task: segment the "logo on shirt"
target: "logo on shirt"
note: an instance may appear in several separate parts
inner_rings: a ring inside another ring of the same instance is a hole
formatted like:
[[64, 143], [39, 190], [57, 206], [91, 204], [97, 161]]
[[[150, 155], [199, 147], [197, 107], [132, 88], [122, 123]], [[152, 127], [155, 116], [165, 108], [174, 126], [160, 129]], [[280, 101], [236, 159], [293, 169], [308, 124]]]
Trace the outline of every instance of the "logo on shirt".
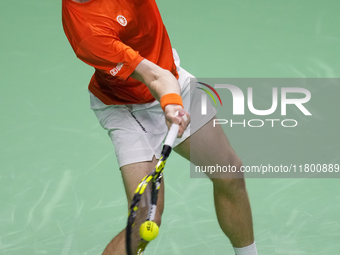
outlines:
[[127, 25], [127, 21], [125, 17], [121, 15], [118, 15], [116, 19], [117, 19], [117, 20], [122, 26], [126, 26]]
[[118, 63], [116, 67], [111, 70], [110, 71], [111, 75], [114, 76], [118, 74], [118, 73], [121, 69], [123, 67], [123, 63]]

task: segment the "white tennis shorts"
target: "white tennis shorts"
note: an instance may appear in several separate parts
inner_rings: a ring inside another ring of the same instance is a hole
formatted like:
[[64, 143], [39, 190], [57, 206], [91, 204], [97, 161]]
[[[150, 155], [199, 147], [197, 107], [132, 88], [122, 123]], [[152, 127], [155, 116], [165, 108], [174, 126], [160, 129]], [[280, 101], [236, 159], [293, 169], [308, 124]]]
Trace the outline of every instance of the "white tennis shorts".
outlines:
[[[146, 161], [151, 161], [154, 155], [158, 160], [161, 153], [162, 143], [167, 133], [168, 129], [165, 123], [164, 113], [158, 101], [145, 104], [119, 105], [106, 105], [102, 102], [90, 92], [90, 106], [97, 117], [101, 125], [108, 133], [114, 145], [118, 163], [120, 167], [128, 164]], [[190, 79], [195, 77], [180, 67], [180, 60], [176, 51], [173, 49], [173, 53], [179, 77], [178, 81], [181, 87], [181, 94], [183, 101], [184, 108], [189, 114], [193, 110], [201, 109], [201, 99], [202, 91], [190, 85]], [[181, 138], [177, 138], [174, 144], [175, 147], [199, 129], [215, 116], [216, 110], [208, 101], [207, 114], [203, 116], [197, 121], [191, 122]]]

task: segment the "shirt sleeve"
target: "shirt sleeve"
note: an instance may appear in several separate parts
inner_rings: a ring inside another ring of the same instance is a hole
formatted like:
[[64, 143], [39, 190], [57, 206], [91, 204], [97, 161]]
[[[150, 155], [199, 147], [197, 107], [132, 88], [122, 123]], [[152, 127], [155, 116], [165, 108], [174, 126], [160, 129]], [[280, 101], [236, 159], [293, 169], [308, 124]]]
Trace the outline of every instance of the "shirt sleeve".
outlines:
[[76, 51], [76, 54], [79, 59], [93, 67], [102, 71], [108, 74], [116, 77], [123, 80], [127, 80], [127, 79], [135, 69], [137, 66], [144, 58], [139, 55], [139, 52], [134, 50], [130, 47], [126, 45], [117, 38], [111, 36], [105, 35], [92, 35], [87, 38], [81, 41]]

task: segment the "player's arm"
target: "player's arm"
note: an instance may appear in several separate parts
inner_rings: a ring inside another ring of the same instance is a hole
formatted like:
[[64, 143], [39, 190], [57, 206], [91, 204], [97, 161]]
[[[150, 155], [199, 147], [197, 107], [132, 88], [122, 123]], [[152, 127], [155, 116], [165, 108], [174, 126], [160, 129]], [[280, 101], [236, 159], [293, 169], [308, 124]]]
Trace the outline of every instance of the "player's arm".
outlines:
[[[175, 76], [169, 71], [162, 68], [148, 60], [144, 59], [139, 64], [131, 75], [131, 77], [136, 79], [144, 83], [149, 89], [151, 93], [155, 98], [157, 100], [161, 102], [170, 94], [177, 94], [180, 98], [181, 91], [180, 86]], [[183, 106], [175, 102], [174, 104], [167, 104], [164, 109], [165, 117], [169, 127], [172, 123], [180, 124], [179, 136], [181, 137], [189, 122], [189, 114], [183, 110]], [[188, 119], [186, 120], [182, 118], [185, 114]], [[175, 116], [177, 111], [179, 112], [179, 116]]]

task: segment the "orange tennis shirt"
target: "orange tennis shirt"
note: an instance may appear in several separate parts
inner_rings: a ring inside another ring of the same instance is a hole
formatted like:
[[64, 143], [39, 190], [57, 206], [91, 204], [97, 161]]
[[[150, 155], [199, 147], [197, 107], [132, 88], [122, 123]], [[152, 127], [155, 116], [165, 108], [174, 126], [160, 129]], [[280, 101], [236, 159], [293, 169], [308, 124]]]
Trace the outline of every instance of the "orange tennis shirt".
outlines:
[[171, 44], [156, 3], [154, 0], [91, 0], [85, 3], [78, 3], [71, 0], [62, 0], [62, 20], [65, 33], [74, 51], [79, 59], [95, 68], [95, 72], [89, 84], [89, 90], [105, 104], [128, 104], [147, 103], [155, 100], [146, 85], [129, 76], [144, 58], [171, 72], [178, 78], [172, 52]]

